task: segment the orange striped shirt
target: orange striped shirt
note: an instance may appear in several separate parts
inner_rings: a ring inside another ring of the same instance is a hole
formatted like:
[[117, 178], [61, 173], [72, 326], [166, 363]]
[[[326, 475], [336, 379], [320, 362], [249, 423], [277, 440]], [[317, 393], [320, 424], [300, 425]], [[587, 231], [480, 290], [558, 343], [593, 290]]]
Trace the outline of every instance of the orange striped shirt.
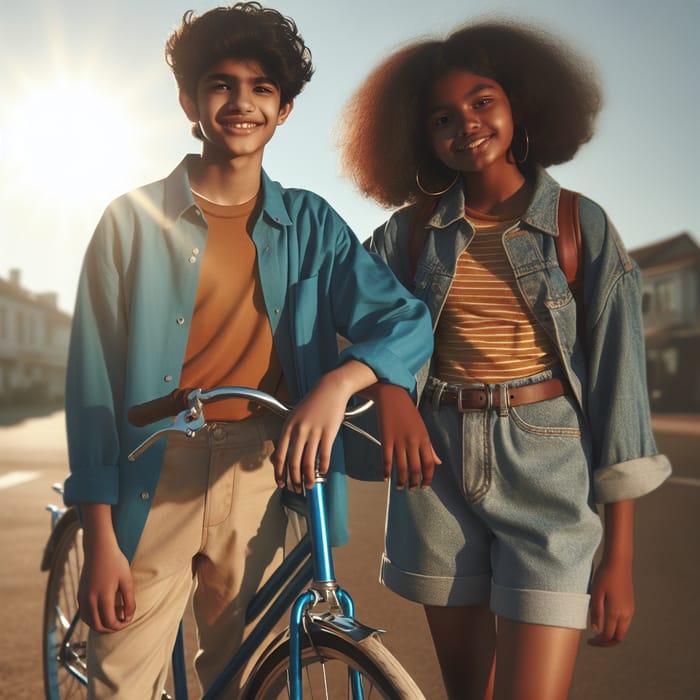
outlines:
[[467, 210], [467, 218], [475, 227], [475, 234], [470, 244], [458, 258], [454, 279], [440, 317], [436, 332], [437, 376], [445, 382], [458, 384], [473, 382], [498, 383], [532, 375], [556, 363], [557, 359], [553, 344], [535, 318], [521, 295], [503, 245], [502, 236], [517, 220], [485, 215]]

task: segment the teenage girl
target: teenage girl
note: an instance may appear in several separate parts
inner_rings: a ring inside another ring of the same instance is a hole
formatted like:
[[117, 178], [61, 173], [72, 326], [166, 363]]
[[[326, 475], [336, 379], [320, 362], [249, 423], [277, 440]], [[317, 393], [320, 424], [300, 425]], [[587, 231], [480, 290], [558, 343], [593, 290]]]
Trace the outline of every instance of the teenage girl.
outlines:
[[[431, 310], [436, 343], [419, 409], [441, 463], [429, 490], [390, 490], [382, 582], [396, 593], [424, 605], [449, 698], [566, 698], [581, 636], [589, 615], [596, 645], [612, 645], [625, 637], [634, 609], [632, 580], [633, 500], [659, 486], [671, 472], [668, 460], [657, 452], [650, 428], [640, 296], [640, 274], [603, 209], [581, 196], [578, 213], [583, 239], [583, 289], [579, 300], [573, 296], [557, 258], [559, 185], [543, 168], [568, 161], [591, 136], [602, 98], [594, 72], [586, 61], [541, 32], [497, 21], [463, 27], [443, 41], [423, 41], [398, 51], [377, 67], [349, 102], [342, 137], [343, 163], [362, 191], [387, 206], [404, 206], [373, 234], [371, 246]], [[605, 542], [600, 563], [591, 581], [593, 558], [603, 532], [595, 504], [605, 504]], [[382, 429], [400, 433], [402, 421]]]

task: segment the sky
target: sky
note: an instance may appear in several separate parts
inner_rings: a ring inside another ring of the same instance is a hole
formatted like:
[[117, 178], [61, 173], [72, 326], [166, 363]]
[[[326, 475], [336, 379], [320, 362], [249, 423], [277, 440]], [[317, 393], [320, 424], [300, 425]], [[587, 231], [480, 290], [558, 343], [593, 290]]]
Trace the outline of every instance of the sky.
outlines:
[[[490, 0], [347, 0], [278, 0], [271, 5], [295, 20], [313, 55], [316, 73], [297, 100], [291, 118], [278, 131], [265, 153], [264, 169], [284, 185], [312, 189], [328, 199], [362, 240], [391, 213], [362, 197], [339, 171], [335, 129], [346, 102], [373, 66], [398, 46], [420, 38], [443, 36], [464, 22], [483, 17], [512, 17], [547, 29], [592, 59], [602, 78], [605, 102], [593, 140], [582, 148], [573, 161], [550, 171], [563, 185], [591, 196], [607, 210], [630, 250], [687, 231], [699, 242], [700, 82], [697, 78], [700, 50], [696, 36], [700, 21], [700, 0]], [[202, 12], [217, 4], [178, 0], [36, 0], [25, 2], [0, 0], [0, 267], [0, 277], [7, 279], [12, 268], [21, 269], [23, 286], [33, 292], [57, 292], [60, 309], [72, 310], [82, 257], [97, 220], [109, 201], [127, 190], [169, 174], [185, 153], [200, 149], [178, 104], [174, 80], [162, 56], [166, 38], [188, 8]]]

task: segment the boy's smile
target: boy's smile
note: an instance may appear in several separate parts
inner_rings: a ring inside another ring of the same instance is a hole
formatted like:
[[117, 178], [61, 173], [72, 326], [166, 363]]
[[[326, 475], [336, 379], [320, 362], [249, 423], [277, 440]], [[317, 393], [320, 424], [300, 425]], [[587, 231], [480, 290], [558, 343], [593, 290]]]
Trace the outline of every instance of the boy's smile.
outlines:
[[277, 126], [284, 123], [293, 106], [291, 102], [281, 106], [280, 88], [263, 70], [257, 62], [226, 58], [211, 66], [199, 80], [195, 102], [187, 95], [181, 94], [181, 103], [189, 119], [199, 125], [203, 138], [203, 159], [228, 160], [243, 157], [253, 157], [261, 162], [264, 148], [273, 136]]

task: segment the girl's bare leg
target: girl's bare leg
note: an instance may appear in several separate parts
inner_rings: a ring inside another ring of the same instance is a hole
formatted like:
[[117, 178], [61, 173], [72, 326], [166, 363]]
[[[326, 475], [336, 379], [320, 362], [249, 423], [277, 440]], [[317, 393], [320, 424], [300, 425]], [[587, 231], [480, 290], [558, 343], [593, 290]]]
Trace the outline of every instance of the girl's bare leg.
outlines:
[[441, 669], [443, 679], [449, 700], [490, 700], [493, 694], [494, 664], [496, 645], [495, 618], [486, 604], [481, 606], [451, 607], [425, 606], [426, 615]]
[[522, 623], [499, 618], [498, 622], [497, 661], [494, 696], [496, 700], [567, 700], [582, 630]]

